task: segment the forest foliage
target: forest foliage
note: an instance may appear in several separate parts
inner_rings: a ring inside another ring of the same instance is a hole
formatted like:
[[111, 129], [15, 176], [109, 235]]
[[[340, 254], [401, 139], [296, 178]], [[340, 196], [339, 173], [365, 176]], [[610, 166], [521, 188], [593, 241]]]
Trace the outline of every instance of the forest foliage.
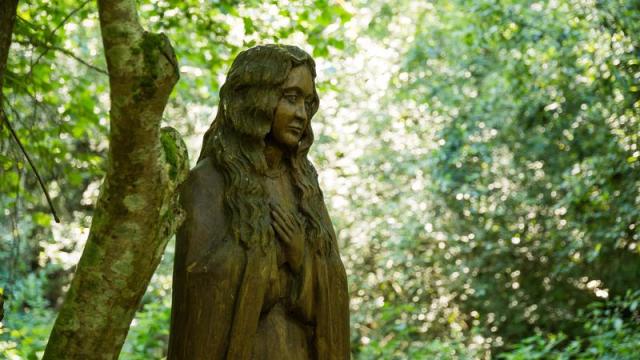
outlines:
[[[352, 353], [354, 358], [632, 359], [640, 348], [640, 147], [640, 3], [634, 0], [472, 1], [331, 1], [325, 0], [255, 1], [139, 1], [141, 21], [153, 32], [164, 32], [170, 38], [180, 62], [181, 76], [165, 112], [165, 122], [183, 134], [194, 160], [204, 132], [215, 114], [219, 89], [231, 60], [241, 49], [264, 42], [292, 43], [306, 49], [316, 57], [321, 108], [312, 122], [317, 138], [311, 153], [338, 236], [349, 279], [351, 302]], [[108, 80], [94, 1], [21, 1], [3, 91], [7, 116], [42, 175], [62, 221], [56, 224], [32, 172], [4, 124], [0, 130], [0, 284], [6, 300], [0, 334], [0, 356], [13, 359], [40, 357], [87, 235], [97, 194], [105, 169], [108, 126]], [[165, 357], [169, 325], [173, 247], [171, 242], [133, 321], [121, 359], [145, 359]]]

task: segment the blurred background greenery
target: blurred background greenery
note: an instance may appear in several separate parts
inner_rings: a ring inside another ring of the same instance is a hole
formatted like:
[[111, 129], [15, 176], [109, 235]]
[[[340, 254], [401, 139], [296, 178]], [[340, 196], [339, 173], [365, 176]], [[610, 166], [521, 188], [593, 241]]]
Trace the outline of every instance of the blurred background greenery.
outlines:
[[[465, 1], [295, 0], [267, 1], [139, 0], [140, 16], [148, 29], [167, 33], [180, 60], [181, 77], [165, 113], [165, 124], [177, 128], [186, 139], [192, 159], [196, 159], [202, 136], [216, 112], [219, 88], [232, 59], [242, 49], [259, 43], [276, 42], [299, 45], [316, 57], [321, 108], [313, 121], [317, 140], [311, 152], [338, 235], [349, 278], [351, 301], [352, 354], [355, 359], [636, 359], [640, 346], [640, 221], [640, 2], [636, 0]], [[94, 201], [104, 172], [108, 125], [108, 85], [95, 2], [33, 0], [20, 2], [4, 91], [8, 117], [46, 181], [62, 222], [54, 223], [35, 178], [5, 126], [0, 129], [0, 284], [6, 298], [4, 319], [0, 326], [0, 358], [39, 359], [89, 230]], [[161, 359], [166, 353], [169, 324], [173, 246], [171, 242], [132, 323], [121, 359]]]

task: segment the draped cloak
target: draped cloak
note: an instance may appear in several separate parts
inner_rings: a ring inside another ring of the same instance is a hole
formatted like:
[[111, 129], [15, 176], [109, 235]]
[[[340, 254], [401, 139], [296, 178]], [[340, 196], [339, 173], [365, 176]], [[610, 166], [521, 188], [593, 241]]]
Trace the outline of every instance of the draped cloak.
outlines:
[[[209, 159], [203, 159], [191, 172], [181, 191], [181, 202], [187, 216], [177, 235], [173, 285], [173, 299], [168, 360], [254, 359], [254, 341], [267, 295], [272, 290], [273, 278], [277, 272], [276, 255], [274, 251], [265, 251], [258, 246], [248, 249], [237, 243], [228, 232], [228, 223], [223, 210], [223, 178]], [[310, 251], [305, 251], [302, 269], [293, 287], [291, 303], [294, 310], [309, 319], [308, 325], [312, 327], [311, 358], [322, 360], [341, 360], [350, 358], [348, 294], [346, 275], [333, 234], [331, 250], [326, 254]], [[332, 228], [328, 213], [323, 203], [323, 222]]]

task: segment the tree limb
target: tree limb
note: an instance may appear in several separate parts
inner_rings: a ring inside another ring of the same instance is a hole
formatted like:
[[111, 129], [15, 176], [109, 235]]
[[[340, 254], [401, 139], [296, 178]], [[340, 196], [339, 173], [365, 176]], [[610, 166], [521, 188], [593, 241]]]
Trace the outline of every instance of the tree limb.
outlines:
[[174, 129], [159, 129], [163, 113], [170, 94], [179, 76], [176, 59], [170, 43], [164, 35], [145, 32], [138, 22], [136, 0], [99, 0], [98, 5], [104, 49], [109, 77], [111, 106], [108, 160], [106, 174], [95, 209], [89, 236], [72, 282], [54, 326], [43, 359], [116, 359], [124, 342], [131, 321], [154, 271], [159, 263], [167, 242], [184, 217], [178, 205], [176, 188], [186, 177], [189, 168], [186, 147]]
[[[17, 14], [16, 12], [18, 3], [18, 0], [3, 0], [0, 4], [0, 114], [4, 119], [3, 104], [4, 95], [3, 92], [4, 78], [13, 30]], [[0, 289], [0, 320], [2, 320], [4, 313], [3, 308], [4, 302], [3, 291]]]
[[48, 204], [52, 214], [56, 222], [60, 224], [60, 220], [53, 204], [51, 198], [41, 177], [31, 158], [11, 125], [2, 108], [0, 108], [0, 124], [6, 125], [10, 132], [12, 136], [18, 145], [21, 151], [27, 160], [30, 166], [34, 172], [39, 184], [45, 195]]
[[106, 70], [92, 64], [74, 54], [69, 50], [50, 44], [48, 44], [31, 38], [27, 41], [15, 41], [23, 45], [28, 45], [41, 47], [46, 48], [49, 50], [53, 50], [61, 53], [75, 60], [89, 68], [104, 75], [108, 75]]
[[4, 84], [4, 78], [11, 41], [14, 25], [15, 23], [18, 0], [3, 0], [0, 4], [0, 102], [3, 97], [2, 89]]

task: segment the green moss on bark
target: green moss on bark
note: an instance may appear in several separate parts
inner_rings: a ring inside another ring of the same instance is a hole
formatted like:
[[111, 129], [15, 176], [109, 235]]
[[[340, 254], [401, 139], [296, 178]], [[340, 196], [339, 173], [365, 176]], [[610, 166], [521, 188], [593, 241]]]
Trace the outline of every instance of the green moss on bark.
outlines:
[[134, 90], [136, 93], [135, 100], [138, 101], [152, 98], [157, 90], [156, 81], [160, 75], [159, 64], [159, 58], [161, 55], [162, 48], [167, 40], [165, 34], [157, 34], [146, 32], [144, 32], [142, 40], [139, 46], [132, 49], [132, 54], [137, 55], [141, 54], [143, 59], [144, 74]]
[[161, 136], [160, 138], [164, 153], [164, 159], [169, 167], [168, 172], [171, 181], [178, 184], [184, 180], [188, 172], [188, 155], [185, 144], [176, 130], [170, 127], [163, 127], [161, 130]]
[[[137, 22], [134, 0], [100, 0], [98, 4], [111, 85], [111, 128], [108, 170], [95, 211], [89, 238], [68, 293], [54, 326], [43, 359], [116, 359], [131, 321], [168, 240], [184, 217], [178, 205], [177, 186], [187, 177], [188, 161], [186, 147], [175, 129], [163, 129], [159, 136], [158, 131], [169, 94], [179, 77], [174, 53], [166, 36], [144, 32]], [[127, 30], [126, 36], [111, 32], [104, 29]]]

